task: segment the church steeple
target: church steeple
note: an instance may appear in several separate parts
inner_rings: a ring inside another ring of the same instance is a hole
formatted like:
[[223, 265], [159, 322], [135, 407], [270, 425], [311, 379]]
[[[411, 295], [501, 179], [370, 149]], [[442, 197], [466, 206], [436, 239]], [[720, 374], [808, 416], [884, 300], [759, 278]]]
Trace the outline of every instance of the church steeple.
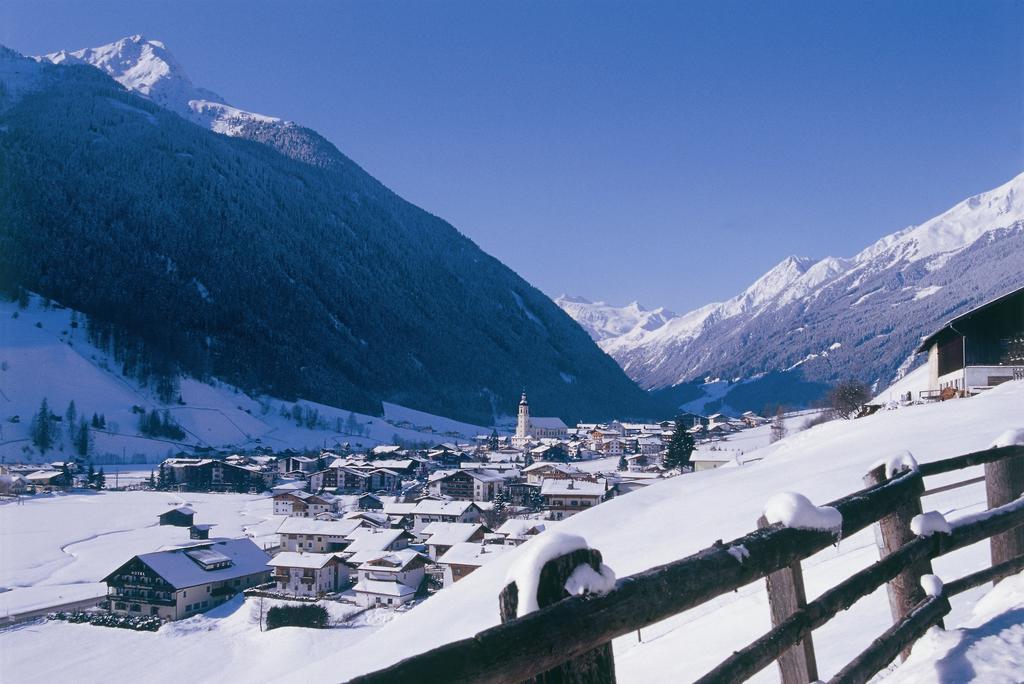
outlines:
[[529, 430], [529, 407], [526, 395], [525, 388], [519, 402], [516, 437], [521, 439], [527, 437]]

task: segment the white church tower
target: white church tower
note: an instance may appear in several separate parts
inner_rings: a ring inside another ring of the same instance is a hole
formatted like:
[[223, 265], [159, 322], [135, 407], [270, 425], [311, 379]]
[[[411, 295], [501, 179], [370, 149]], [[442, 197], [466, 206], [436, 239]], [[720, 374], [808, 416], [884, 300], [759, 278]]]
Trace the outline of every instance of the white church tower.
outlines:
[[517, 427], [515, 437], [513, 441], [513, 446], [521, 446], [527, 443], [529, 439], [530, 424], [529, 407], [525, 391], [524, 389], [519, 403], [518, 412]]

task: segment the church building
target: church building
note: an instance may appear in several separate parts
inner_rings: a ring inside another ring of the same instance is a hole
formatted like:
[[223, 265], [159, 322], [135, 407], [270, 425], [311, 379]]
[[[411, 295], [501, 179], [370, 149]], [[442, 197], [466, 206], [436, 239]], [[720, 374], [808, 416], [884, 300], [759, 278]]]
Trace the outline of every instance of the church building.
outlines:
[[533, 441], [537, 441], [544, 438], [563, 439], [568, 438], [568, 428], [559, 417], [530, 417], [528, 401], [524, 390], [519, 404], [516, 433], [512, 440], [512, 445], [516, 447], [522, 447]]

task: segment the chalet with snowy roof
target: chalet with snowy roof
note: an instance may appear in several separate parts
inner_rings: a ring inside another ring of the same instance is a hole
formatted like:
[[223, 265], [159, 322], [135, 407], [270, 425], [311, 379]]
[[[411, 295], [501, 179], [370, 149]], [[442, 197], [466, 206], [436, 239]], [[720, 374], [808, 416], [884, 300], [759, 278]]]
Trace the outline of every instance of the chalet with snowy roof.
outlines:
[[241, 465], [211, 458], [171, 458], [163, 461], [163, 467], [173, 470], [175, 481], [180, 489], [188, 491], [264, 491], [273, 479], [273, 473], [255, 465]]
[[421, 531], [429, 524], [435, 522], [449, 522], [476, 523], [481, 522], [483, 515], [483, 509], [477, 502], [462, 500], [445, 501], [431, 500], [420, 500], [412, 511], [414, 521], [412, 530], [417, 533]]
[[72, 478], [64, 473], [62, 470], [39, 470], [23, 476], [26, 484], [34, 487], [38, 490], [50, 491], [67, 489], [73, 485]]
[[480, 567], [510, 551], [513, 547], [497, 544], [486, 544], [471, 542], [465, 542], [454, 545], [437, 560], [438, 565], [443, 569], [443, 586], [447, 587], [464, 578]]
[[109, 589], [105, 606], [116, 613], [144, 616], [156, 616], [166, 620], [176, 620], [202, 612], [222, 603], [244, 589], [270, 581], [269, 556], [248, 538], [211, 542], [135, 556], [102, 579]]
[[495, 471], [479, 469], [460, 469], [442, 476], [437, 482], [437, 491], [441, 496], [470, 501], [491, 501], [501, 491], [505, 478]]
[[541, 486], [541, 494], [544, 500], [545, 507], [549, 512], [550, 517], [555, 520], [561, 520], [600, 504], [608, 494], [606, 483], [567, 479], [545, 479]]
[[274, 495], [273, 500], [273, 511], [275, 515], [282, 515], [309, 518], [314, 518], [320, 514], [336, 512], [336, 500], [328, 495], [317, 495], [306, 492], [295, 491]]
[[425, 570], [427, 559], [421, 554], [411, 548], [374, 556], [358, 566], [358, 582], [353, 588], [358, 604], [365, 606], [399, 606], [412, 600], [423, 584], [426, 576]]
[[321, 520], [290, 516], [283, 520], [277, 531], [282, 549], [289, 551], [300, 551], [310, 553], [331, 553], [345, 550], [351, 542], [350, 535], [357, 530], [364, 526], [363, 521], [350, 519], [334, 520]]
[[277, 465], [278, 472], [282, 474], [291, 473], [299, 473], [310, 474], [317, 471], [319, 466], [322, 462], [322, 458], [302, 456], [286, 456], [278, 460]]
[[215, 525], [213, 524], [194, 524], [189, 527], [189, 537], [193, 540], [209, 540], [210, 532]]
[[183, 527], [189, 527], [193, 526], [195, 510], [185, 504], [169, 510], [158, 516], [159, 525], [165, 525]]
[[361, 564], [386, 552], [399, 551], [407, 548], [411, 542], [415, 541], [415, 537], [406, 530], [398, 528], [359, 528], [349, 535], [350, 543], [340, 555], [350, 567], [357, 567]]
[[326, 594], [336, 592], [348, 585], [349, 573], [348, 568], [335, 553], [310, 553], [299, 551], [284, 551], [275, 555], [267, 564], [273, 569], [272, 579], [276, 582], [276, 590], [283, 594], [301, 597], [318, 598]]
[[311, 491], [329, 490], [344, 493], [377, 492], [397, 492], [401, 487], [401, 476], [395, 472], [364, 463], [337, 467], [333, 466], [311, 474], [309, 478]]
[[487, 527], [479, 523], [449, 523], [435, 522], [427, 525], [420, 533], [428, 550], [428, 557], [435, 561], [455, 544], [465, 542], [481, 542], [489, 531]]
[[380, 497], [371, 493], [365, 493], [358, 497], [357, 501], [357, 505], [360, 511], [382, 511], [384, 504]]
[[921, 342], [915, 353], [928, 353], [929, 395], [936, 397], [971, 395], [1008, 381], [1024, 379], [1024, 286], [1005, 294], [952, 319]]
[[527, 482], [531, 484], [539, 484], [545, 479], [557, 479], [588, 478], [589, 475], [573, 466], [562, 463], [557, 463], [537, 462], [527, 467], [522, 470], [523, 475], [527, 477]]

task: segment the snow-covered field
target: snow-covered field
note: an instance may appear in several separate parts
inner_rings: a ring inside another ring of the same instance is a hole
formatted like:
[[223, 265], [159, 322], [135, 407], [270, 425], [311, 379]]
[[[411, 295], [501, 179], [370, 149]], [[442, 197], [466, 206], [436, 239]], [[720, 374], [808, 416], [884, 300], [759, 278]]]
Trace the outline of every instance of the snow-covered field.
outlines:
[[276, 543], [276, 531], [281, 519], [272, 515], [272, 501], [269, 497], [237, 494], [179, 494], [137, 491], [42, 496], [0, 505], [0, 617], [71, 601], [105, 594], [105, 586], [99, 580], [134, 555], [156, 550], [164, 546], [188, 542], [188, 528], [157, 525], [157, 516], [178, 505], [188, 504], [196, 510], [195, 522], [215, 524], [211, 536], [226, 537], [252, 536], [257, 543]]
[[[58, 307], [44, 308], [41, 298], [32, 295], [28, 307], [20, 311], [17, 303], [0, 299], [0, 455], [8, 461], [35, 462], [61, 460], [73, 449], [63, 434], [53, 449], [44, 456], [33, 449], [29, 438], [30, 422], [45, 397], [52, 412], [62, 416], [73, 399], [79, 416], [91, 417], [94, 412], [106, 416], [107, 430], [93, 430], [93, 458], [98, 463], [155, 463], [187, 446], [198, 445], [229, 449], [268, 446], [275, 449], [331, 447], [346, 441], [362, 449], [398, 439], [410, 443], [437, 443], [489, 434], [491, 430], [391, 404], [384, 404], [385, 418], [372, 416], [302, 400], [303, 409], [316, 409], [326, 426], [310, 430], [281, 415], [281, 408], [291, 409], [291, 403], [268, 397], [251, 397], [231, 386], [220, 383], [205, 384], [189, 378], [181, 379], [180, 395], [185, 404], [162, 404], [151, 390], [120, 374], [112, 356], [92, 346], [86, 336], [85, 317], [77, 314], [78, 328], [72, 327], [72, 310]], [[168, 410], [187, 435], [183, 442], [144, 437], [137, 430], [138, 416], [132, 408]]]

